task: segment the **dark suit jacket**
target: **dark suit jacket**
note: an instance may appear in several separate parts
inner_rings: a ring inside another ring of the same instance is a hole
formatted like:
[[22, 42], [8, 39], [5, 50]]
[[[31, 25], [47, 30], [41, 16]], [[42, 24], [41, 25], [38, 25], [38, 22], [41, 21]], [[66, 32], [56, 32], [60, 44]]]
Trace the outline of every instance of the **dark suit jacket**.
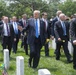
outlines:
[[[22, 25], [23, 29], [24, 27], [22, 19], [19, 21], [21, 27]], [[26, 20], [26, 27], [28, 23], [28, 20]]]
[[[0, 36], [1, 34], [2, 29], [0, 27]], [[4, 22], [0, 21], [0, 25], [4, 24], [2, 23]]]
[[[28, 23], [28, 20], [26, 20], [26, 26], [24, 27], [22, 19], [19, 21], [20, 27], [21, 25], [23, 29], [24, 28], [27, 27]], [[27, 30], [26, 33], [26, 37], [28, 33], [28, 32]], [[23, 35], [25, 34], [23, 33], [22, 33]]]
[[[60, 21], [57, 21], [55, 24], [54, 28], [55, 38], [56, 36], [56, 41], [58, 41], [58, 38], [61, 38], [61, 40], [64, 40], [63, 29]], [[69, 28], [70, 26], [68, 22], [65, 22], [66, 30], [67, 40], [69, 40]]]
[[71, 21], [70, 26], [70, 33], [72, 41], [72, 43], [75, 39], [76, 41], [76, 18], [75, 18]]
[[51, 35], [55, 37], [54, 28], [55, 23], [58, 21], [57, 17], [55, 17], [52, 22], [51, 33]]
[[[50, 39], [51, 31], [51, 27], [49, 21], [47, 20], [48, 25], [47, 23], [47, 29], [46, 34], [48, 39]], [[43, 19], [42, 18], [42, 20], [43, 20]], [[45, 26], [45, 25], [44, 24], [44, 26]]]
[[[32, 18], [28, 20], [28, 24], [26, 28], [23, 29], [23, 32], [27, 30], [28, 30], [28, 38], [27, 36], [28, 44], [32, 45], [33, 43], [34, 45], [35, 37], [35, 22], [34, 18]], [[41, 44], [44, 45], [45, 43], [46, 38], [46, 34], [45, 30], [44, 23], [41, 19], [40, 21], [40, 34]]]
[[[13, 30], [13, 26], [9, 23], [10, 31], [11, 42], [13, 40], [14, 34]], [[1, 30], [2, 28], [1, 33], [1, 37], [2, 41], [1, 42], [3, 41], [4, 34], [3, 36], [4, 32], [4, 24], [0, 25]]]
[[51, 27], [49, 23], [49, 20], [48, 22], [47, 33], [47, 38], [50, 39], [51, 33]]
[[[12, 27], [13, 35], [13, 39], [16, 38], [16, 35], [14, 31], [13, 24], [14, 23], [11, 23]], [[18, 38], [20, 38], [20, 30], [18, 28]], [[17, 22], [17, 25], [19, 25], [21, 24]]]

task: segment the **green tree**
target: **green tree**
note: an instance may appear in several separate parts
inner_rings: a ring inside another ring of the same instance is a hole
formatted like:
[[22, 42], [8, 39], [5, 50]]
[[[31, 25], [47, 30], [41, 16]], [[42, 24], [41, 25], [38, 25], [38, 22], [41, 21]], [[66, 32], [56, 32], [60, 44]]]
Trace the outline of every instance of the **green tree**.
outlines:
[[9, 16], [9, 12], [7, 6], [6, 8], [6, 3], [2, 0], [0, 0], [0, 17], [4, 16], [2, 15]]
[[75, 13], [76, 13], [76, 1], [70, 0], [65, 1], [64, 3], [60, 3], [59, 5], [59, 9], [63, 11], [63, 13], [64, 13], [69, 16], [70, 16]]

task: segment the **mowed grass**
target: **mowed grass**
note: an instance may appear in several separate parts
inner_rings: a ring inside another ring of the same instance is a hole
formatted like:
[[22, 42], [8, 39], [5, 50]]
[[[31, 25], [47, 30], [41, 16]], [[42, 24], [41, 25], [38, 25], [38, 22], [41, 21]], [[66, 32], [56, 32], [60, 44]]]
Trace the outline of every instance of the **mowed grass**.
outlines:
[[[61, 57], [59, 61], [55, 60], [55, 56], [54, 51], [50, 46], [50, 57], [45, 57], [45, 55], [44, 48], [42, 48], [41, 52], [41, 56], [38, 68], [36, 70], [32, 70], [34, 69], [28, 67], [28, 62], [29, 56], [26, 55], [23, 48], [21, 48], [20, 44], [22, 43], [20, 42], [19, 42], [17, 54], [14, 54], [12, 51], [10, 62], [10, 66], [9, 70], [7, 70], [9, 75], [16, 75], [16, 57], [19, 56], [23, 56], [24, 58], [24, 72], [25, 74], [23, 75], [38, 75], [38, 70], [41, 69], [48, 69], [51, 73], [51, 75], [76, 75], [76, 70], [74, 70], [72, 66], [73, 66], [73, 63], [68, 64], [66, 60], [67, 60], [65, 56], [63, 51], [61, 51]], [[3, 63], [3, 57], [2, 48], [0, 45], [0, 64]], [[1, 75], [1, 72], [0, 74]]]

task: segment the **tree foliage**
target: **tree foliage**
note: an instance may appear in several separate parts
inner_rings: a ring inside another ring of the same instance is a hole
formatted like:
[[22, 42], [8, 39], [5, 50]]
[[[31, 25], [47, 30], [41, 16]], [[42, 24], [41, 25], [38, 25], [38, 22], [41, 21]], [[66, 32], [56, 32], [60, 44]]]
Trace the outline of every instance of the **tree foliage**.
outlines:
[[51, 18], [51, 16], [55, 16], [56, 15], [56, 11], [58, 10], [62, 10], [63, 12], [64, 13], [69, 16], [75, 13], [76, 13], [76, 9], [75, 11], [76, 7], [76, 4], [75, 6], [76, 2], [71, 1], [73, 0], [68, 0], [65, 2], [64, 3], [60, 2], [62, 0], [47, 0], [49, 1], [45, 0], [6, 0], [10, 2], [9, 6], [8, 4], [7, 6], [5, 2], [6, 1], [0, 0], [0, 17], [4, 15], [9, 16], [7, 17], [18, 16], [16, 17], [20, 18], [22, 14], [26, 13], [28, 16], [29, 18], [31, 16], [34, 10], [40, 10], [42, 14], [42, 12], [47, 12], [48, 14], [48, 18]]
[[75, 13], [76, 13], [76, 1], [70, 0], [68, 0], [63, 3], [59, 4], [59, 9], [63, 11], [63, 13], [64, 13], [69, 16], [70, 16]]
[[0, 17], [2, 17], [4, 15], [9, 15], [9, 11], [7, 10], [6, 3], [2, 0], [0, 0]]

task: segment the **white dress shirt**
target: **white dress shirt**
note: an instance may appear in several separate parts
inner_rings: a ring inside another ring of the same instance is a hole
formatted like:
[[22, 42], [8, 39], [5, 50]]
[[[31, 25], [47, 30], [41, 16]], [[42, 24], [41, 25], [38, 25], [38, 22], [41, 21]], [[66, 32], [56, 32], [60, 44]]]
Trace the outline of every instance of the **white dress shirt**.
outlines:
[[[6, 23], [4, 23], [4, 28], [3, 26], [4, 30], [4, 36], [8, 36], [8, 33]], [[8, 27], [9, 32], [10, 32], [9, 23], [8, 25], [7, 23]]]
[[15, 32], [16, 29], [18, 32], [18, 26], [16, 22], [13, 22], [13, 26]]

